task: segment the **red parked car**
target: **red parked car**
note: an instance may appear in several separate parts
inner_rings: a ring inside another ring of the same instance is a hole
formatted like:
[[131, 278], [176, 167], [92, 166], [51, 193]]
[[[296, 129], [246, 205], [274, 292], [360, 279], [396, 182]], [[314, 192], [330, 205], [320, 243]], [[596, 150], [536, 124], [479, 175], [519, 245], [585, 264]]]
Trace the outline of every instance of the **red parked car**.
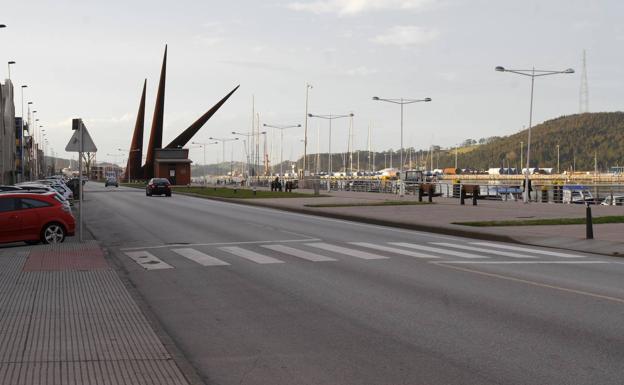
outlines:
[[71, 212], [69, 204], [61, 199], [53, 192], [41, 194], [24, 192], [9, 191], [0, 193], [0, 243], [25, 241], [30, 244], [42, 243], [58, 243], [63, 242], [66, 236], [75, 235], [75, 220]]

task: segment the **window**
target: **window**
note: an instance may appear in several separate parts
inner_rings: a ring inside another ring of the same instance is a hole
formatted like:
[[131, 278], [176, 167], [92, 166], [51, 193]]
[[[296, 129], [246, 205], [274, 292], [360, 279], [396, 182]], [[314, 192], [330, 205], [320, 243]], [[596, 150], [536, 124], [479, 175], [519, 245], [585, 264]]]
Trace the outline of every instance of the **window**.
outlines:
[[24, 198], [20, 198], [21, 204], [21, 209], [31, 209], [36, 208], [47, 207], [51, 206], [49, 203], [42, 201], [34, 199]]
[[12, 211], [16, 209], [15, 198], [0, 198], [0, 212], [5, 212]]

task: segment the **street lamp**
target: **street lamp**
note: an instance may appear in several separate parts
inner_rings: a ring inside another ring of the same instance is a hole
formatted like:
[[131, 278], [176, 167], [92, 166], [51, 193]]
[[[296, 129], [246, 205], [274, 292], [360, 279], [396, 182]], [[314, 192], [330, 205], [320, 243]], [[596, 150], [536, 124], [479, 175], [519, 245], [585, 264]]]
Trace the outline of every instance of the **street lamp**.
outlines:
[[13, 65], [17, 63], [14, 61], [8, 61], [8, 78], [10, 81], [11, 77], [11, 65]]
[[421, 99], [408, 99], [404, 98], [394, 99], [380, 98], [375, 95], [372, 99], [375, 101], [380, 101], [387, 102], [400, 105], [400, 112], [401, 116], [400, 125], [400, 143], [401, 147], [400, 156], [400, 168], [399, 195], [402, 197], [404, 194], [404, 180], [405, 176], [403, 174], [404, 160], [403, 129], [403, 124], [404, 120], [403, 115], [404, 105], [409, 104], [420, 102], [430, 102], [433, 100], [428, 97]]
[[530, 115], [529, 120], [526, 163], [525, 178], [525, 185], [523, 197], [524, 203], [529, 203], [529, 176], [530, 158], [531, 136], [533, 106], [534, 84], [535, 77], [560, 74], [573, 74], [575, 71], [571, 68], [559, 71], [547, 70], [536, 70], [534, 67], [530, 70], [507, 69], [501, 66], [494, 67], [496, 72], [508, 72], [520, 75], [531, 77]]
[[240, 139], [238, 137], [234, 138], [221, 138], [209, 137], [209, 140], [213, 140], [218, 142], [222, 142], [223, 146], [223, 150], [222, 157], [224, 163], [225, 161], [225, 146], [226, 142], [238, 140]]
[[[204, 143], [198, 142], [194, 142], [194, 141], [190, 143], [193, 144], [198, 145], [203, 148], [203, 164], [205, 168], [206, 166], [206, 147], [209, 145], [217, 144], [220, 143], [216, 141], [214, 142]], [[203, 174], [204, 183], [204, 185], [206, 180], [205, 176], [206, 170], [204, 170], [204, 176]]]
[[308, 127], [308, 108], [309, 94], [309, 90], [314, 87], [311, 84], [307, 83], [306, 86], [306, 103], [305, 110], [304, 143], [304, 148], [303, 167], [302, 165], [303, 172], [303, 176], [305, 179], [307, 167], [307, 141], [308, 135], [307, 137]]
[[[283, 181], [284, 174], [283, 173], [283, 133], [285, 129], [292, 128], [300, 128], [302, 124], [290, 125], [276, 125], [268, 124], [264, 123], [262, 126], [281, 130], [280, 131], [280, 177]], [[305, 158], [305, 154], [304, 155], [304, 160]], [[305, 152], [305, 148], [304, 151]]]
[[[341, 115], [335, 115], [331, 114], [325, 115], [317, 115], [309, 113], [307, 117], [325, 119], [329, 121], [329, 147], [328, 152], [329, 150], [328, 173], [328, 178], [331, 178], [333, 172], [332, 169], [332, 154], [331, 150], [332, 126], [332, 120], [342, 118], [353, 117], [354, 115], [353, 113]], [[328, 179], [327, 188], [330, 192], [330, 179]]]

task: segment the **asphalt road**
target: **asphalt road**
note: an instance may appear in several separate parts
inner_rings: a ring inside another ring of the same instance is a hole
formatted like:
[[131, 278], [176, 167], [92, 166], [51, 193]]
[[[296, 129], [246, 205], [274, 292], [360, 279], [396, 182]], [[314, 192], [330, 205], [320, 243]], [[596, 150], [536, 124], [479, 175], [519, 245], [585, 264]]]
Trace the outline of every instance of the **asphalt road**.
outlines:
[[495, 243], [362, 224], [175, 195], [171, 198], [146, 196], [142, 190], [87, 185], [87, 227], [119, 259], [133, 283], [171, 337], [208, 384], [372, 384], [480, 384], [622, 384], [624, 379], [624, 260], [570, 252]]

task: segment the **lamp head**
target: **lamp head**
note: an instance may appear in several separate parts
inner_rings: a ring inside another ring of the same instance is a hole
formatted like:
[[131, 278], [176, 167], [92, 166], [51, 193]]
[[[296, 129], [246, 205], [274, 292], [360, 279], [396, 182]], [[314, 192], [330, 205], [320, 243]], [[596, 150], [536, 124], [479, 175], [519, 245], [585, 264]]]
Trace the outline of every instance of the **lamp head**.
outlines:
[[22, 90], [23, 88], [27, 88], [29, 86], [25, 85], [23, 85], [21, 86]]
[[9, 66], [10, 65], [15, 64], [17, 63], [14, 61], [8, 61]]
[[569, 68], [564, 71], [564, 72], [568, 74], [572, 74], [575, 73], [574, 69], [570, 68]]
[[297, 127], [301, 127], [301, 124], [297, 124], [296, 128]]
[[349, 116], [352, 117], [354, 116], [354, 113], [350, 113]]
[[0, 24], [0, 28], [6, 28], [6, 25], [4, 24]]
[[313, 114], [309, 113], [308, 112], [308, 117], [313, 117]]
[[496, 68], [495, 66], [495, 71], [502, 72], [506, 71], [505, 70], [505, 68], [501, 66], [497, 66]]
[[372, 100], [376, 101], [380, 100], [379, 97], [375, 96], [374, 97], [373, 95]]
[[426, 102], [430, 102], [433, 100], [429, 97], [427, 97], [423, 100]]
[[34, 102], [30, 101], [26, 103], [29, 105], [34, 104], [32, 103]]

